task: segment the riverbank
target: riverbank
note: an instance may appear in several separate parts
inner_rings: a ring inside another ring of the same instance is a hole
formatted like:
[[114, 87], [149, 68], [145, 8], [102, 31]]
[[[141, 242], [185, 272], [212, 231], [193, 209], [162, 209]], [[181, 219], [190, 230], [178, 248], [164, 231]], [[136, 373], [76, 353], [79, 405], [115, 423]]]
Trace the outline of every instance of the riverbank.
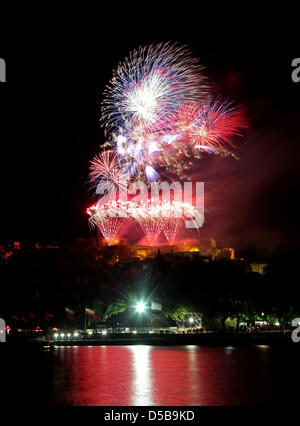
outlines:
[[215, 346], [245, 346], [260, 345], [277, 346], [286, 345], [299, 346], [291, 340], [291, 332], [279, 333], [281, 332], [265, 333], [222, 333], [212, 332], [214, 333], [188, 334], [118, 334], [101, 335], [96, 338], [65, 339], [67, 340], [40, 338], [29, 338], [25, 336], [11, 336], [7, 341], [8, 345], [16, 346], [29, 345], [53, 348], [57, 346], [86, 346], [119, 345], [149, 345], [154, 346], [159, 345], [164, 346], [173, 345], [171, 346], [184, 345]]
[[291, 338], [291, 333], [271, 333], [259, 334], [237, 333], [206, 333], [202, 334], [184, 334], [180, 335], [176, 334], [165, 335], [145, 334], [130, 335], [126, 334], [114, 334], [107, 336], [102, 336], [96, 339], [74, 340], [50, 340], [46, 343], [51, 346], [77, 346], [110, 345], [188, 345], [219, 346], [231, 346], [268, 345], [282, 345], [291, 344], [295, 345]]

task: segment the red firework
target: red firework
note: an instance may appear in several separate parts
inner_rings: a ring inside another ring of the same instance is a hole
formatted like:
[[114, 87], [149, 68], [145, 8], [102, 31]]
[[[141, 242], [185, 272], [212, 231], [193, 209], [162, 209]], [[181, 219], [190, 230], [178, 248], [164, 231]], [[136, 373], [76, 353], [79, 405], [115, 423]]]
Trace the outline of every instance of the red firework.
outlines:
[[207, 147], [222, 147], [225, 143], [234, 146], [232, 139], [234, 136], [241, 135], [240, 130], [247, 127], [247, 123], [245, 117], [244, 112], [241, 107], [232, 106], [232, 102], [222, 101], [218, 99], [199, 103], [184, 104], [179, 108], [177, 116], [177, 124], [180, 129], [185, 135], [189, 143], [196, 148]]
[[113, 151], [109, 150], [107, 151], [103, 151], [94, 157], [90, 164], [90, 180], [97, 189], [97, 193], [104, 194], [106, 190], [112, 192], [113, 190], [117, 191], [117, 190], [121, 191], [127, 188], [128, 175], [120, 168], [120, 165], [117, 154]]
[[100, 204], [99, 202], [86, 210], [90, 217], [89, 220], [90, 225], [98, 228], [109, 245], [115, 240], [118, 232], [126, 215], [125, 208], [126, 210], [126, 203], [112, 201], [104, 204]]
[[178, 225], [174, 218], [170, 218], [165, 220], [162, 227], [162, 230], [167, 240], [169, 245], [171, 245], [174, 243], [178, 229]]
[[107, 218], [103, 218], [103, 220], [98, 221], [97, 225], [103, 236], [109, 245], [113, 244], [112, 243], [116, 238], [118, 232], [122, 223], [122, 219], [118, 217], [105, 217]]
[[110, 176], [113, 171], [114, 173], [117, 168], [118, 170], [118, 163], [117, 154], [110, 150], [108, 151], [104, 151], [94, 157], [90, 164], [90, 179], [92, 182], [99, 179], [102, 176]]
[[140, 218], [139, 222], [142, 229], [150, 245], [154, 245], [161, 231], [161, 221], [155, 218], [147, 217], [142, 217], [144, 218]]

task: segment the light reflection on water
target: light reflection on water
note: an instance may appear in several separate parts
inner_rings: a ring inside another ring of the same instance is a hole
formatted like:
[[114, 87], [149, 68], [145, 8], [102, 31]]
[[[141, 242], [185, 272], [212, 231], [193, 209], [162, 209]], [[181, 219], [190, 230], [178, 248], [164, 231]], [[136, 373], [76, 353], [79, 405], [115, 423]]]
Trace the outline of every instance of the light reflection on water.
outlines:
[[139, 345], [137, 346], [130, 346], [129, 349], [132, 353], [133, 357], [133, 367], [134, 375], [132, 379], [132, 383], [133, 387], [132, 392], [132, 398], [131, 405], [140, 406], [153, 405], [152, 400], [152, 375], [151, 368], [150, 355], [151, 347], [144, 345]]
[[272, 396], [272, 386], [270, 362], [271, 351], [263, 347], [201, 347], [192, 345], [184, 346], [154, 346], [136, 345], [134, 346], [92, 346], [66, 347], [52, 353], [53, 363], [50, 401], [51, 405], [99, 405], [103, 406], [122, 405], [136, 406], [167, 405], [239, 405], [270, 404]]

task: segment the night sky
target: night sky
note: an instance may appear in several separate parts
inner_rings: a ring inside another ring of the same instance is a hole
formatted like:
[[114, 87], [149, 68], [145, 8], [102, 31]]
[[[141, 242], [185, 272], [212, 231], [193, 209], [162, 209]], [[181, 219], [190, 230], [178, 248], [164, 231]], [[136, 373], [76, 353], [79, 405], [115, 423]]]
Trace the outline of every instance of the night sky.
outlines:
[[294, 83], [291, 78], [291, 60], [300, 56], [299, 43], [297, 48], [296, 28], [289, 19], [289, 30], [283, 26], [286, 18], [282, 15], [263, 17], [258, 13], [246, 22], [247, 11], [243, 10], [240, 17], [228, 19], [220, 12], [220, 23], [210, 15], [202, 20], [198, 12], [185, 14], [178, 10], [176, 16], [158, 11], [142, 20], [143, 9], [137, 10], [138, 16], [129, 13], [130, 19], [119, 10], [117, 19], [115, 13], [90, 9], [83, 3], [72, 10], [49, 10], [44, 5], [37, 16], [28, 9], [16, 20], [12, 11], [1, 16], [1, 35], [0, 56], [7, 61], [7, 84], [0, 84], [1, 140], [1, 200], [0, 240], [55, 241], [62, 243], [76, 237], [88, 237], [89, 233], [85, 209], [93, 200], [87, 184], [89, 162], [105, 139], [99, 121], [102, 92], [112, 73], [112, 69], [133, 49], [141, 45], [165, 41], [172, 41], [188, 45], [205, 66], [215, 92], [245, 105], [249, 122], [244, 138], [238, 139], [236, 154], [240, 159], [208, 157], [200, 166], [196, 176], [205, 181], [206, 207], [210, 210], [205, 226], [199, 233], [204, 239], [214, 236], [219, 246], [233, 246], [242, 253], [253, 250], [261, 254], [295, 251], [298, 241], [299, 163], [300, 83]]

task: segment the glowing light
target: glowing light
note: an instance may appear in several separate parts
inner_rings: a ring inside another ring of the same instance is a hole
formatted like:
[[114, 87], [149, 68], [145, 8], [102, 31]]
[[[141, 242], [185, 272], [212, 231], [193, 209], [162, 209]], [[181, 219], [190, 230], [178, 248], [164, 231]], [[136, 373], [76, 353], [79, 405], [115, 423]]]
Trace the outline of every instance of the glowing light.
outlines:
[[152, 387], [153, 373], [151, 363], [151, 347], [144, 345], [135, 345], [128, 348], [132, 352], [133, 358], [133, 370], [134, 376], [133, 381], [132, 404], [138, 406], [143, 406], [148, 404], [153, 405], [154, 403], [152, 399], [153, 385]]
[[126, 137], [125, 137], [122, 135], [118, 135], [117, 140], [118, 145], [122, 145], [122, 144], [126, 143]]
[[176, 201], [171, 202], [158, 202], [147, 200], [136, 203], [128, 201], [124, 202], [119, 200], [116, 202], [112, 201], [104, 204], [98, 203], [88, 208], [86, 212], [90, 215], [89, 222], [91, 227], [97, 226], [108, 243], [109, 244], [115, 244], [119, 242], [116, 236], [123, 222], [133, 220], [139, 223], [150, 245], [153, 245], [162, 231], [170, 245], [174, 242], [175, 238], [185, 218], [194, 221], [196, 229], [199, 216], [202, 212], [189, 203]]
[[155, 156], [156, 163], [166, 166], [170, 153], [166, 146], [170, 144], [177, 139], [177, 135], [171, 134], [167, 143], [165, 137], [174, 127], [173, 117], [181, 104], [195, 101], [208, 95], [208, 83], [203, 74], [203, 68], [187, 48], [167, 43], [163, 44], [142, 47], [130, 53], [129, 57], [113, 71], [113, 76], [105, 91], [105, 98], [103, 103], [101, 120], [105, 128], [105, 132], [108, 137], [116, 146], [120, 159], [133, 176], [139, 171], [145, 173], [148, 180], [153, 181], [154, 177], [144, 172], [147, 165], [151, 166], [151, 157]]
[[138, 302], [136, 307], [136, 311], [139, 313], [143, 313], [145, 310], [145, 306], [144, 302]]
[[152, 166], [146, 166], [145, 170], [147, 178], [150, 181], [154, 181], [158, 179], [159, 177], [159, 175]]
[[127, 206], [125, 202], [117, 202], [113, 201], [102, 204], [99, 202], [87, 209], [87, 213], [90, 217], [88, 222], [93, 229], [96, 225], [109, 245], [119, 242], [119, 241], [116, 237], [119, 230], [122, 224], [124, 218], [127, 218], [127, 214], [126, 212]]
[[141, 125], [147, 129], [155, 124], [162, 122], [183, 102], [192, 101], [207, 93], [208, 85], [206, 80], [202, 73], [203, 68], [196, 59], [192, 57], [188, 49], [167, 43], [142, 47], [131, 52], [128, 59], [121, 63], [113, 72], [113, 76], [105, 91], [105, 99], [103, 105], [101, 119], [108, 131], [114, 132], [120, 128], [126, 129], [129, 123], [133, 123], [134, 126]]
[[155, 142], [150, 142], [149, 145], [148, 151], [150, 155], [153, 152], [157, 151], [161, 151], [160, 150]]

